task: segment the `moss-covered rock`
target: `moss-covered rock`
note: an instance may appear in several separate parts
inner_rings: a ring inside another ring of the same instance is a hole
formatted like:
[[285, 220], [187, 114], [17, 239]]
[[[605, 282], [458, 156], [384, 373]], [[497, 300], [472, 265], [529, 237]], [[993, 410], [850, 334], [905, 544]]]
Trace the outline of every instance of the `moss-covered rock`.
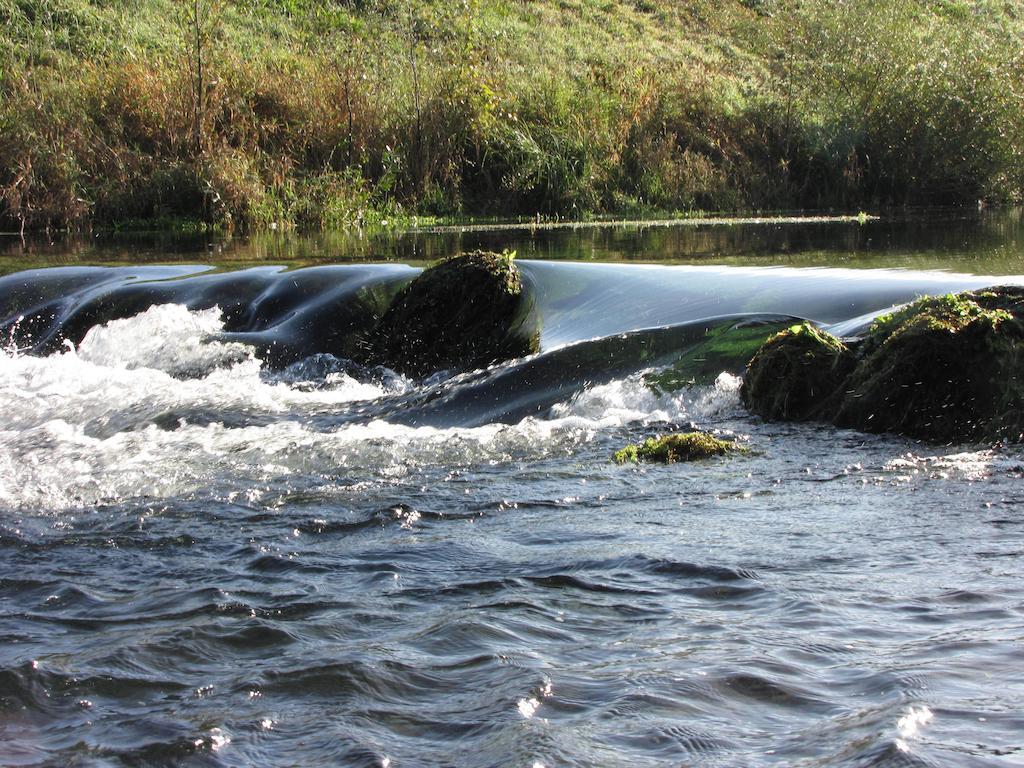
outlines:
[[840, 387], [852, 371], [855, 364], [855, 356], [841, 340], [805, 322], [790, 327], [769, 338], [754, 355], [748, 366], [741, 392], [742, 400], [749, 410], [767, 420], [804, 420], [820, 418], [826, 413]]
[[705, 432], [689, 432], [672, 434], [656, 438], [649, 438], [642, 443], [629, 445], [613, 454], [613, 458], [616, 463], [636, 463], [641, 461], [665, 463], [671, 463], [704, 459], [736, 452], [745, 452], [746, 449], [731, 441], [719, 439]]
[[924, 297], [891, 314], [878, 318], [854, 354], [840, 341], [806, 325], [797, 332], [786, 331], [769, 340], [751, 360], [743, 390], [744, 401], [752, 411], [767, 419], [817, 419], [870, 432], [893, 432], [933, 442], [951, 443], [984, 440], [1024, 440], [1024, 287], [1001, 287], [953, 295]]
[[384, 365], [410, 376], [424, 376], [440, 370], [469, 370], [539, 351], [539, 335], [531, 305], [524, 291], [513, 253], [497, 253], [478, 251], [447, 259], [427, 269], [398, 294], [369, 336], [365, 361]]
[[848, 382], [834, 419], [836, 424], [874, 432], [890, 431], [931, 441], [947, 443], [989, 439], [1020, 440], [1024, 427], [1024, 332], [1021, 289], [1000, 289], [936, 297], [925, 297], [876, 322], [869, 333], [864, 352]]

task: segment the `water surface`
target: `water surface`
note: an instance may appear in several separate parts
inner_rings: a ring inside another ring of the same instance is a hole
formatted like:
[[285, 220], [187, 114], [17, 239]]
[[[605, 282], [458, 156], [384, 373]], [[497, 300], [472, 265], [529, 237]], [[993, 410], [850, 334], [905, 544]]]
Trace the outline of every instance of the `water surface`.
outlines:
[[[0, 550], [0, 737], [5, 765], [702, 766], [1010, 766], [1024, 762], [1023, 454], [1017, 446], [940, 446], [813, 425], [764, 424], [742, 410], [735, 371], [677, 394], [656, 395], [641, 378], [712, 327], [745, 319], [804, 317], [845, 333], [861, 330], [873, 315], [918, 294], [1024, 281], [1020, 219], [1011, 215], [803, 229], [638, 229], [423, 236], [333, 253], [328, 239], [179, 244], [7, 252], [21, 266], [0, 280]], [[422, 259], [477, 246], [516, 248], [543, 322], [541, 355], [483, 371], [416, 382], [327, 353], [332, 328], [356, 329], [374, 307], [414, 275]], [[695, 426], [743, 441], [750, 455], [668, 467], [613, 465], [609, 455], [628, 441]]]

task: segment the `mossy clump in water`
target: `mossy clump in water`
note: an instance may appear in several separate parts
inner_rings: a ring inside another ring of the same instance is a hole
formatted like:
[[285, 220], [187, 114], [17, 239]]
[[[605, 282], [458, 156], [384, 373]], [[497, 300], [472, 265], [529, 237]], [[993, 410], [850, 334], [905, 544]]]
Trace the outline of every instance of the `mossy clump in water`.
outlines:
[[649, 462], [671, 463], [703, 459], [735, 452], [742, 452], [746, 450], [731, 441], [719, 439], [705, 432], [690, 432], [673, 434], [656, 438], [649, 438], [640, 444], [631, 444], [613, 454], [614, 461], [620, 464], [644, 461]]
[[845, 386], [845, 392], [834, 419], [836, 424], [875, 432], [888, 431], [942, 443], [995, 439], [1021, 440], [1024, 423], [1024, 288], [999, 289], [920, 299], [897, 312], [876, 321], [869, 334], [859, 363]]
[[753, 412], [767, 420], [805, 420], [817, 418], [828, 408], [832, 397], [851, 372], [855, 363], [855, 357], [848, 347], [838, 339], [805, 322], [782, 331], [769, 338], [754, 355], [748, 366], [741, 393], [744, 404]]
[[[743, 393], [748, 408], [767, 419], [818, 419], [871, 432], [893, 432], [928, 441], [947, 443], [986, 440], [1024, 440], [1024, 287], [1002, 287], [951, 295], [922, 298], [893, 313], [878, 318], [855, 353], [848, 352], [853, 362], [848, 371], [831, 382], [809, 366], [802, 374], [814, 382], [814, 397], [809, 399], [810, 384], [799, 375], [783, 376], [784, 368], [771, 365], [780, 345], [787, 356], [799, 358], [807, 341], [782, 334], [766, 343], [750, 362]], [[785, 410], [775, 405], [790, 398], [805, 403], [804, 407]], [[839, 340], [817, 331], [834, 348], [842, 344]]]
[[514, 262], [514, 254], [476, 251], [447, 259], [427, 269], [398, 294], [369, 336], [364, 362], [382, 364], [407, 375], [422, 376], [441, 370], [471, 370], [539, 351], [539, 339], [533, 314], [524, 293], [519, 271]]

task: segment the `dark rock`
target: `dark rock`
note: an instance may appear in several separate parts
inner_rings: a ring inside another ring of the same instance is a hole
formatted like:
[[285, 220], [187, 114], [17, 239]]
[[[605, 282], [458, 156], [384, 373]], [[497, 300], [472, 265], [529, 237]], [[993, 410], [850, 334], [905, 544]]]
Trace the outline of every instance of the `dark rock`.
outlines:
[[788, 330], [768, 341], [750, 362], [743, 391], [744, 401], [752, 411], [767, 419], [822, 420], [870, 432], [893, 432], [924, 440], [944, 443], [1024, 439], [1024, 287], [1002, 287], [951, 295], [922, 298], [889, 315], [878, 318], [856, 352], [851, 352], [838, 340], [819, 331], [791, 334]]
[[920, 299], [895, 313], [879, 319], [873, 326], [865, 344], [864, 353], [845, 387], [846, 391], [834, 419], [836, 424], [874, 432], [890, 431], [935, 442], [956, 442], [1005, 439], [1019, 441], [1024, 430], [1024, 317], [1024, 289], [999, 289]]
[[740, 395], [748, 409], [767, 420], [807, 420], [825, 417], [835, 395], [854, 368], [855, 356], [842, 341], [804, 322], [777, 333], [766, 341], [755, 354], [749, 363]]
[[370, 335], [367, 347], [369, 361], [385, 365], [404, 374], [419, 377], [441, 370], [469, 370], [538, 352], [539, 336], [532, 307], [524, 292], [514, 255], [477, 251], [448, 259], [426, 270], [398, 294]]

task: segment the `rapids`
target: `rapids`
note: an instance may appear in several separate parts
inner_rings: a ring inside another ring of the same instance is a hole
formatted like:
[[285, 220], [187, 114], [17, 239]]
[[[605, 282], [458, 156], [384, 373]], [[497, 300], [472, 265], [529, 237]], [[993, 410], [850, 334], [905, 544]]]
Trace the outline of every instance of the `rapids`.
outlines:
[[[643, 380], [713, 328], [807, 318], [843, 335], [857, 334], [878, 314], [917, 295], [1024, 281], [1022, 277], [924, 269], [751, 263], [633, 264], [526, 259], [519, 263], [541, 321], [541, 353], [485, 370], [416, 380], [352, 363], [343, 353], [417, 267], [396, 263], [216, 268], [202, 264], [62, 266], [12, 272], [0, 279], [0, 758], [4, 765], [703, 766], [1009, 766], [1024, 761], [1024, 454], [1018, 446], [936, 446], [812, 425], [764, 424], [744, 411], [738, 397], [742, 367], [723, 370], [712, 384], [659, 395]], [[747, 456], [667, 467], [613, 465], [610, 454], [628, 441], [693, 426], [734, 437], [753, 450]]]

